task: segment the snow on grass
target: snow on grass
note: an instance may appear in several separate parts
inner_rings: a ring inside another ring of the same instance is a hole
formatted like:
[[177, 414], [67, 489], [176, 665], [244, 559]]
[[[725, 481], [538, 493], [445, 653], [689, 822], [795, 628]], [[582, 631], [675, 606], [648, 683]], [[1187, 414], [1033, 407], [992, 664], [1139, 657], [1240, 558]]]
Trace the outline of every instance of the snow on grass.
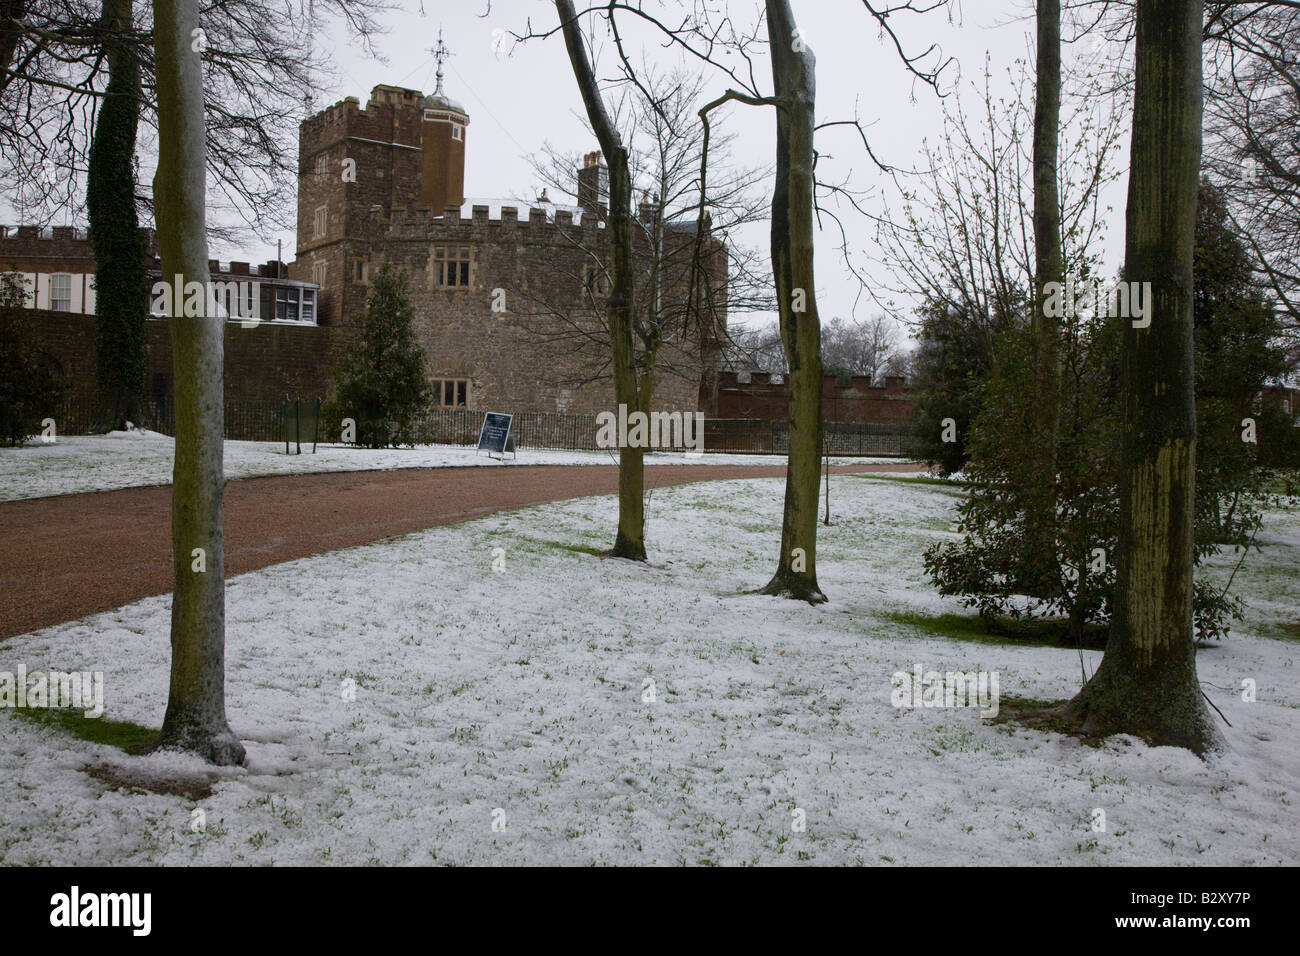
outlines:
[[[833, 526], [822, 530], [817, 573], [831, 602], [818, 607], [741, 593], [763, 585], [772, 571], [783, 492], [781, 480], [753, 479], [656, 490], [648, 512], [649, 567], [592, 555], [610, 541], [617, 506], [613, 498], [581, 499], [492, 516], [241, 575], [229, 583], [227, 692], [231, 724], [248, 746], [249, 766], [208, 775], [200, 763], [171, 753], [136, 758], [5, 711], [0, 717], [0, 858], [9, 864], [751, 864], [1293, 864], [1300, 862], [1297, 643], [1268, 636], [1270, 627], [1300, 605], [1300, 511], [1271, 511], [1264, 547], [1237, 575], [1252, 611], [1247, 626], [1197, 656], [1207, 694], [1228, 716], [1231, 751], [1205, 764], [1187, 752], [1119, 736], [1094, 749], [1071, 738], [981, 720], [974, 708], [898, 710], [891, 706], [891, 673], [913, 669], [998, 671], [1001, 694], [1049, 700], [1070, 697], [1079, 685], [1080, 655], [1066, 649], [953, 641], [886, 617], [960, 611], [924, 583], [919, 553], [944, 536], [958, 490], [919, 482], [832, 479]], [[168, 679], [168, 598], [163, 596], [0, 643], [0, 668], [105, 670], [106, 719], [160, 725]], [[1238, 688], [1247, 676], [1258, 681], [1259, 701], [1243, 703]], [[1091, 829], [1097, 808], [1106, 810], [1106, 832]], [[190, 827], [196, 808], [206, 813], [206, 832]], [[806, 831], [792, 829], [796, 809], [806, 813]], [[154, 792], [166, 781], [187, 796]], [[1101, 655], [1084, 652], [1090, 672]]]
[[[173, 440], [167, 436], [141, 430], [97, 436], [68, 436], [46, 445], [39, 442], [20, 448], [0, 448], [0, 501], [137, 487], [172, 484]], [[503, 467], [502, 463], [468, 447], [433, 445], [412, 448], [372, 450], [343, 445], [318, 445], [314, 456], [307, 446], [302, 454], [285, 455], [283, 443], [226, 441], [224, 460], [227, 479], [328, 472], [474, 466]], [[785, 456], [708, 453], [701, 457], [688, 457], [682, 453], [653, 452], [646, 455], [646, 465], [706, 464], [711, 465], [785, 466]], [[616, 465], [616, 458], [607, 451], [554, 451], [522, 449], [509, 464], [585, 465]], [[835, 458], [836, 464], [899, 463], [903, 459], [870, 457]]]

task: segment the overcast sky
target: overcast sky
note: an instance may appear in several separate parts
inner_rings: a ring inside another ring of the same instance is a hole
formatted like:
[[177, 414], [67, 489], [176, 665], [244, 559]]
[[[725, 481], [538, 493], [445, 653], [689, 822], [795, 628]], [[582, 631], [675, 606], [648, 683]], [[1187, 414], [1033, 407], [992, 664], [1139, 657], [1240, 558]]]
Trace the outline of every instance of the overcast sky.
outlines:
[[[581, 104], [560, 35], [515, 46], [500, 41], [506, 31], [525, 32], [530, 16], [538, 29], [557, 24], [551, 0], [491, 0], [476, 0], [407, 0], [382, 19], [388, 31], [375, 41], [384, 61], [377, 61], [343, 33], [315, 36], [316, 52], [335, 74], [323, 77], [312, 108], [317, 111], [345, 97], [356, 96], [364, 103], [373, 86], [383, 83], [433, 92], [435, 83], [433, 54], [439, 28], [452, 55], [445, 68], [445, 93], [463, 104], [471, 118], [467, 139], [466, 194], [470, 197], [518, 198], [536, 196], [543, 184], [529, 161], [549, 144], [562, 151], [580, 153], [597, 148], [581, 117]], [[911, 78], [858, 0], [794, 0], [792, 5], [802, 36], [817, 56], [818, 120], [861, 118], [874, 149], [883, 161], [908, 168], [918, 161], [922, 138], [936, 139], [941, 129], [941, 105], [934, 93]], [[966, 0], [958, 3], [952, 23], [946, 11], [895, 17], [896, 29], [909, 54], [935, 43], [956, 63], [945, 73], [945, 87], [971, 105], [987, 52], [998, 78], [1015, 58], [1032, 58], [1032, 0]], [[823, 320], [853, 313], [860, 286], [842, 264], [838, 232], [826, 231], [817, 238], [818, 300]], [[867, 205], [879, 204], [885, 182], [850, 129], [820, 133], [819, 150], [832, 156], [819, 171], [836, 180], [851, 171], [853, 188], [874, 192]], [[740, 160], [750, 165], [771, 164], [774, 150], [773, 110], [736, 105], [729, 122]], [[250, 238], [243, 246], [213, 245], [213, 258], [273, 259], [276, 239], [283, 239], [285, 259], [293, 258], [295, 235], [285, 232]], [[1108, 197], [1119, 212], [1111, 217], [1107, 265], [1115, 267], [1122, 244], [1123, 180]], [[870, 254], [871, 225], [851, 212], [845, 212], [851, 242], [862, 256]], [[758, 24], [759, 0], [730, 0], [729, 12], [738, 25]], [[631, 55], [671, 68], [674, 56], [654, 43]], [[768, 227], [762, 224], [737, 237], [765, 254]], [[614, 75], [611, 51], [602, 40], [598, 53], [602, 76]], [[757, 74], [764, 91], [771, 87], [766, 58], [757, 60]], [[705, 87], [712, 96], [726, 88], [722, 76], [715, 76]], [[857, 304], [862, 319], [876, 307], [865, 297]], [[862, 257], [856, 263], [869, 275], [880, 272]]]
[[[549, 0], [491, 0], [475, 0], [408, 2], [385, 19], [390, 32], [378, 41], [386, 63], [376, 62], [343, 36], [320, 38], [319, 47], [337, 71], [337, 82], [322, 90], [316, 109], [353, 94], [364, 102], [373, 85], [387, 83], [431, 92], [435, 86], [433, 53], [439, 26], [452, 56], [445, 67], [445, 93], [462, 103], [472, 118], [467, 139], [466, 195], [472, 197], [535, 197], [543, 184], [528, 161], [548, 144], [575, 153], [597, 148], [585, 126], [578, 94], [560, 35], [515, 46], [500, 41], [506, 31], [524, 33], [530, 17], [537, 28], [556, 25], [554, 6]], [[793, 8], [801, 33], [817, 58], [817, 106], [819, 120], [859, 117], [867, 125], [873, 150], [887, 163], [909, 167], [917, 161], [923, 137], [936, 138], [941, 128], [941, 105], [932, 91], [911, 79], [858, 0], [794, 0]], [[957, 62], [946, 74], [946, 87], [970, 102], [988, 52], [997, 75], [1016, 58], [1032, 59], [1033, 6], [1030, 0], [965, 0], [951, 23], [945, 11], [896, 18], [898, 34], [910, 54], [934, 43]], [[827, 231], [819, 237], [817, 264], [819, 306], [824, 320], [853, 313], [859, 285], [842, 263], [837, 232]], [[825, 170], [835, 178], [851, 171], [854, 188], [873, 191], [878, 203], [884, 182], [850, 129], [822, 133], [818, 148], [833, 155]], [[741, 161], [770, 164], [775, 147], [772, 109], [734, 106], [730, 122]], [[757, 24], [761, 4], [755, 0], [730, 0], [729, 11], [737, 24]], [[871, 224], [847, 211], [851, 242], [869, 256]], [[1122, 215], [1112, 216], [1108, 264], [1115, 267], [1122, 244]], [[768, 242], [765, 225], [752, 228], [737, 238], [764, 252]], [[656, 45], [645, 45], [640, 54], [652, 62], [672, 65], [673, 56]], [[615, 74], [611, 49], [599, 49], [603, 77]], [[764, 90], [771, 88], [766, 59], [756, 64]], [[875, 308], [865, 297], [856, 303], [859, 318]], [[727, 86], [719, 75], [706, 87], [715, 95]], [[1123, 182], [1110, 198], [1122, 212]], [[864, 258], [857, 263], [869, 274], [877, 270]], [[292, 236], [284, 235], [286, 250], [292, 247]]]

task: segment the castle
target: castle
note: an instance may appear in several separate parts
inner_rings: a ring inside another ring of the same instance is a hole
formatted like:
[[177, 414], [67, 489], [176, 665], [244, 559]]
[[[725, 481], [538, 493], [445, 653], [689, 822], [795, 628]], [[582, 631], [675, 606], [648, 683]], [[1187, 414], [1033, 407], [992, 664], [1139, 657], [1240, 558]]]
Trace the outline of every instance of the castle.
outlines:
[[[416, 335], [423, 346], [437, 403], [454, 407], [591, 414], [613, 407], [608, 338], [603, 329], [608, 282], [604, 264], [609, 247], [605, 224], [608, 173], [597, 152], [586, 155], [575, 177], [578, 203], [570, 207], [549, 201], [469, 200], [463, 195], [470, 119], [463, 107], [443, 93], [441, 66], [433, 95], [387, 85], [375, 86], [364, 108], [351, 96], [306, 119], [300, 126], [296, 260], [288, 266], [288, 277], [319, 286], [317, 320], [322, 327], [355, 326], [365, 309], [371, 278], [385, 265], [397, 266], [409, 275]], [[726, 250], [720, 241], [707, 234], [703, 247], [709, 264], [710, 307], [707, 321], [670, 321], [661, 347], [654, 402], [656, 409], [695, 411], [716, 373], [716, 343], [725, 329]], [[654, 228], [660, 211], [644, 200], [637, 215], [636, 245], [643, 258], [658, 235], [662, 271], [655, 294], [664, 315], [669, 290], [685, 287], [685, 253], [695, 241], [695, 228]]]
[[[388, 264], [409, 276], [416, 336], [423, 348], [437, 405], [470, 409], [591, 414], [614, 408], [605, 307], [609, 290], [605, 223], [608, 174], [597, 153], [587, 154], [575, 178], [576, 206], [548, 201], [467, 200], [464, 194], [469, 114], [443, 92], [441, 65], [434, 94], [379, 84], [364, 107], [350, 96], [300, 123], [296, 260], [286, 264], [210, 263], [214, 281], [255, 277], [263, 287], [261, 323], [226, 323], [226, 401], [277, 402], [285, 393], [328, 396], [354, 345], [374, 274]], [[641, 263], [655, 247], [663, 264], [654, 274], [653, 299], [664, 316], [686, 283], [681, 254], [702, 251], [708, 308], [686, 306], [666, 324], [655, 380], [655, 409], [693, 412], [716, 393], [717, 343], [725, 332], [726, 248], [714, 235], [659, 222], [662, 210], [643, 200], [634, 239]], [[42, 310], [43, 343], [77, 392], [89, 394], [94, 387], [94, 259], [82, 230], [21, 228], [0, 232], [0, 271], [20, 271], [29, 285], [28, 307]], [[172, 395], [170, 328], [155, 316], [149, 323], [149, 396], [163, 402]]]

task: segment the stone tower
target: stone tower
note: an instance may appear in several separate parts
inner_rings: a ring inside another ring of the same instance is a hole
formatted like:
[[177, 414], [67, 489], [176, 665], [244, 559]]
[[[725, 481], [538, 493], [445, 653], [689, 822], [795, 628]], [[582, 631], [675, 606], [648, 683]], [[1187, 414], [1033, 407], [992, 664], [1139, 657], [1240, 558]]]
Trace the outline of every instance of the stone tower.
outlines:
[[442, 61], [449, 55], [440, 32], [438, 44], [434, 51], [437, 60], [436, 85], [434, 93], [425, 99], [421, 132], [423, 160], [420, 202], [439, 214], [449, 206], [461, 206], [464, 202], [465, 140], [469, 117], [462, 107], [444, 94]]

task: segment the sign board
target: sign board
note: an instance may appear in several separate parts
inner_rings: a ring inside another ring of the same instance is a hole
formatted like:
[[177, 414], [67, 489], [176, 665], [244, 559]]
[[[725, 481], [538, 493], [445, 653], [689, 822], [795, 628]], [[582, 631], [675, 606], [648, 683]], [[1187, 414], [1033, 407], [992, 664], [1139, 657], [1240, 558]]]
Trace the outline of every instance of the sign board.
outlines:
[[284, 425], [286, 454], [290, 454], [290, 443], [297, 445], [297, 454], [301, 454], [301, 444], [308, 441], [312, 443], [312, 453], [315, 454], [319, 431], [321, 401], [318, 397], [314, 402], [304, 402], [295, 398], [291, 403], [286, 395], [282, 414]]
[[502, 456], [507, 452], [515, 457], [514, 437], [512, 433], [513, 414], [487, 412], [485, 416], [481, 428], [477, 449], [479, 451], [487, 450], [489, 457]]

